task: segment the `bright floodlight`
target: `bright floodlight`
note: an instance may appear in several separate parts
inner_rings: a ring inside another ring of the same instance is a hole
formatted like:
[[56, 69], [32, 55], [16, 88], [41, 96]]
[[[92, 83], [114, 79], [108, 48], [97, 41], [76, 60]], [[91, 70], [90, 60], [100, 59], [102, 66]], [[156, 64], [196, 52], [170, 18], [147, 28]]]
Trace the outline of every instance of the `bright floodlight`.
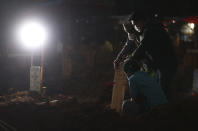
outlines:
[[36, 48], [41, 46], [45, 43], [47, 36], [46, 30], [45, 30], [44, 26], [43, 26], [35, 21], [28, 21], [21, 25], [21, 27], [19, 29], [19, 37], [21, 42], [27, 47], [33, 49], [31, 48]]
[[195, 25], [194, 23], [188, 23], [188, 26], [192, 29], [194, 29]]

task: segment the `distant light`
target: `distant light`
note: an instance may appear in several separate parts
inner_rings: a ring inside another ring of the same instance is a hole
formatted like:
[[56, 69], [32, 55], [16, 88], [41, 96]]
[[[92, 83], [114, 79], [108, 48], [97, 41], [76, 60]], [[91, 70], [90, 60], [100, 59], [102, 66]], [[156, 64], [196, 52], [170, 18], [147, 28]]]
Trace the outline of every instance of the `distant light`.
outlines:
[[156, 14], [153, 16], [157, 18], [158, 16], [158, 14]]
[[19, 34], [19, 39], [25, 47], [30, 48], [32, 49], [37, 48], [43, 45], [46, 41], [47, 37], [47, 33], [43, 25], [42, 26], [39, 22], [35, 21], [27, 21], [23, 23], [19, 29], [18, 36]]
[[172, 20], [172, 23], [176, 23], [176, 21], [174, 20]]
[[194, 30], [195, 24], [193, 23], [188, 23], [184, 25], [183, 25], [181, 29], [181, 32], [185, 34], [191, 35], [194, 34]]
[[194, 23], [188, 23], [188, 26], [192, 29], [194, 29], [195, 25]]
[[176, 23], [175, 19], [170, 19], [170, 23], [174, 23], [172, 24]]

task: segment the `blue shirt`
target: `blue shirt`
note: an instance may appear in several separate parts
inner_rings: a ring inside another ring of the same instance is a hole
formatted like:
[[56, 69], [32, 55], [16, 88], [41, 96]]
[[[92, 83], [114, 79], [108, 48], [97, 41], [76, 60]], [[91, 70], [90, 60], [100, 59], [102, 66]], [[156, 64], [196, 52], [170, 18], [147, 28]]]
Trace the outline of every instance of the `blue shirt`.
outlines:
[[139, 94], [141, 94], [145, 96], [146, 97], [148, 106], [151, 108], [155, 106], [157, 106], [161, 104], [164, 104], [168, 102], [164, 93], [156, 79], [151, 76], [151, 74], [145, 72], [139, 71], [138, 71], [133, 74], [133, 75], [128, 78], [129, 84], [129, 92], [131, 97], [135, 97]]

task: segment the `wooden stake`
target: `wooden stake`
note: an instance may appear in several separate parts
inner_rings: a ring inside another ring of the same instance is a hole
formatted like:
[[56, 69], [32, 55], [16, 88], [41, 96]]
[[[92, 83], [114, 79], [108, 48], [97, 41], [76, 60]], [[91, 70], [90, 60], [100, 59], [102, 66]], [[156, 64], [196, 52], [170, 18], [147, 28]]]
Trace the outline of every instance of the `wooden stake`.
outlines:
[[124, 72], [122, 67], [123, 67], [121, 63], [118, 69], [115, 69], [114, 80], [114, 85], [112, 94], [111, 109], [115, 109], [116, 111], [121, 113], [122, 105], [122, 103], [124, 99], [125, 94], [125, 90], [128, 85], [128, 83], [126, 75]]

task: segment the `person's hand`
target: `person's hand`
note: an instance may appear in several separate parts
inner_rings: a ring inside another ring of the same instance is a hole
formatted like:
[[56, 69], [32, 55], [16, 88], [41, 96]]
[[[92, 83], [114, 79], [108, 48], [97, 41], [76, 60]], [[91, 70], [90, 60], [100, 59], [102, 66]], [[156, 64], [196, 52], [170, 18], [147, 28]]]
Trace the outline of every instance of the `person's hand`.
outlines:
[[121, 61], [119, 59], [115, 59], [113, 63], [114, 65], [114, 69], [118, 69], [119, 66]]
[[131, 57], [127, 56], [124, 61], [125, 64], [127, 60], [128, 61], [131, 59], [129, 58]]

